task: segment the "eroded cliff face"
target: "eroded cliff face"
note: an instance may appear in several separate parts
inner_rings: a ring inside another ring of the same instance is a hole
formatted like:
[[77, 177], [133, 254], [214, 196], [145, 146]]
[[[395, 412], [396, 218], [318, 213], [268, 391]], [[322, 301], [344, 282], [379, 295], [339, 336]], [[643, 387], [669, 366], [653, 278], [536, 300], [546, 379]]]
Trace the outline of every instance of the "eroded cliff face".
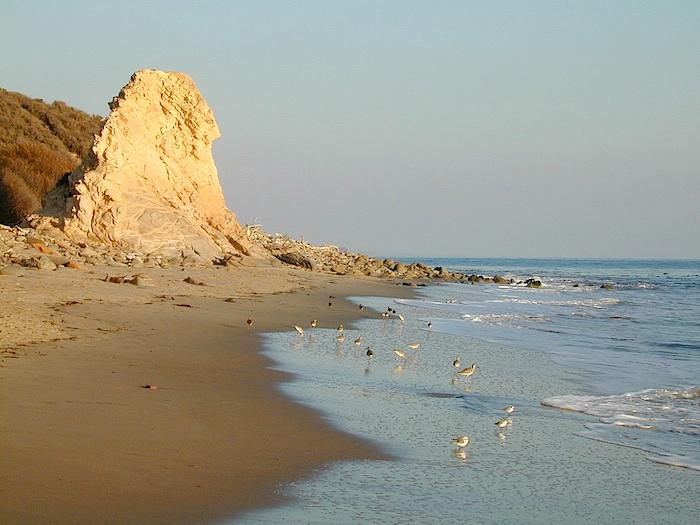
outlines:
[[63, 207], [63, 217], [54, 223], [71, 239], [83, 239], [128, 250], [167, 255], [185, 255], [193, 253], [205, 259], [212, 259], [226, 253], [248, 253], [252, 246], [235, 216], [226, 206], [211, 150], [213, 141], [220, 135], [213, 113], [192, 80], [186, 74], [153, 70], [141, 70], [134, 74], [110, 105], [112, 110], [96, 139], [90, 154], [69, 178], [68, 192], [53, 201], [53, 206]]

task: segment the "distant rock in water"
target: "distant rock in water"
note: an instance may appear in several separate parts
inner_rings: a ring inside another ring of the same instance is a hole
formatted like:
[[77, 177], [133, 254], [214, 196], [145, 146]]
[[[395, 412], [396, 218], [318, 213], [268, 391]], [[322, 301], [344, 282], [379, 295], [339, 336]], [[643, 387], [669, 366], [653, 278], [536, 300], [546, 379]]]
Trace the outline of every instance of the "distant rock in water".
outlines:
[[249, 254], [251, 245], [235, 216], [226, 206], [211, 151], [212, 143], [220, 134], [212, 112], [192, 80], [186, 74], [141, 69], [109, 104], [112, 111], [96, 138], [91, 151], [83, 162], [68, 178], [67, 183], [50, 194], [45, 208], [34, 222], [37, 226], [48, 221], [73, 240], [86, 240], [119, 248], [166, 255], [194, 256], [208, 261], [225, 253]]

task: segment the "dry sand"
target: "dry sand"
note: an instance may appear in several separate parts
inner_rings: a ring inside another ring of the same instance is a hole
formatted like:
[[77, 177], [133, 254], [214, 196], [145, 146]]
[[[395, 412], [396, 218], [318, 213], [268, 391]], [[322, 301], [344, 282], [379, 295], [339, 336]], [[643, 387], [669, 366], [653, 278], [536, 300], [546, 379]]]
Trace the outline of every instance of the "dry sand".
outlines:
[[[309, 474], [332, 460], [379, 457], [378, 450], [323, 423], [318, 413], [288, 401], [275, 386], [287, 376], [267, 368], [270, 362], [259, 354], [259, 331], [290, 330], [295, 323], [306, 327], [314, 317], [321, 327], [332, 327], [360, 316], [378, 317], [339, 298], [349, 295], [408, 296], [412, 290], [394, 283], [365, 278], [336, 277], [288, 268], [143, 269], [147, 286], [102, 282], [104, 275], [132, 275], [134, 270], [114, 267], [81, 271], [62, 268], [54, 272], [27, 270], [24, 276], [0, 276], [2, 303], [0, 317], [0, 524], [212, 523], [249, 509], [278, 502], [275, 487]], [[254, 318], [253, 328], [245, 326], [250, 311]], [[205, 285], [184, 283], [187, 276]], [[328, 309], [328, 295], [338, 296]]]

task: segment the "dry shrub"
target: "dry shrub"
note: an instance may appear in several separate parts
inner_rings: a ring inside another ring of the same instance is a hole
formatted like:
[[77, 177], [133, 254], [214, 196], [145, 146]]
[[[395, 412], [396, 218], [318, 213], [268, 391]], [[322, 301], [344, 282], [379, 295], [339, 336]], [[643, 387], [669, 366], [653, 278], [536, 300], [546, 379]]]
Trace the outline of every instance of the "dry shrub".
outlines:
[[0, 222], [7, 224], [16, 224], [41, 207], [44, 195], [55, 186], [62, 176], [74, 169], [78, 162], [71, 154], [56, 151], [43, 144], [25, 142], [17, 144], [6, 146], [0, 149]]

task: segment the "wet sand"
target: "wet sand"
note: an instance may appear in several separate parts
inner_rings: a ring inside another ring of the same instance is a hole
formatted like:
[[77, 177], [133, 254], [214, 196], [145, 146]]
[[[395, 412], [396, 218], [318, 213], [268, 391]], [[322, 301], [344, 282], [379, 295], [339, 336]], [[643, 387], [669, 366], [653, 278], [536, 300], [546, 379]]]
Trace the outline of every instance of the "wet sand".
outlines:
[[[252, 508], [280, 503], [275, 487], [310, 474], [330, 461], [379, 457], [380, 453], [368, 444], [329, 427], [315, 411], [288, 401], [275, 386], [288, 376], [267, 368], [271, 363], [259, 354], [261, 331], [292, 330], [295, 323], [307, 328], [311, 319], [318, 319], [319, 327], [333, 327], [361, 316], [379, 316], [340, 299], [347, 295], [409, 296], [413, 290], [395, 283], [365, 278], [338, 277], [287, 268], [270, 267], [235, 269], [141, 269], [148, 287], [102, 282], [105, 275], [131, 275], [130, 268], [103, 268], [89, 272], [64, 269], [54, 272], [28, 271], [23, 277], [0, 276], [3, 307], [0, 319], [0, 520], [3, 524], [88, 523], [213, 523]], [[249, 329], [245, 321], [251, 313], [255, 323]], [[184, 283], [185, 276], [204, 285]], [[338, 296], [328, 308], [328, 295]]]

